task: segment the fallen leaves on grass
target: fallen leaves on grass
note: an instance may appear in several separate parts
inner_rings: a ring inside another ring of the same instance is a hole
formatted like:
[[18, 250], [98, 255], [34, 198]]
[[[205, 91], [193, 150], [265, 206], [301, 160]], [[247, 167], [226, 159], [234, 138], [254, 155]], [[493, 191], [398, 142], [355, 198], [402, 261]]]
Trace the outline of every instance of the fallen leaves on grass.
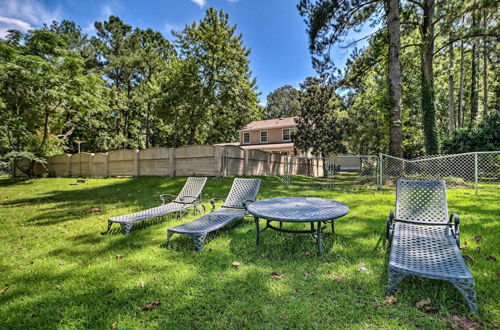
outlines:
[[369, 274], [373, 273], [372, 272], [372, 271], [366, 268], [365, 264], [359, 264], [358, 267], [359, 271]]
[[140, 283], [141, 288], [144, 288], [145, 284], [142, 280]]
[[338, 275], [340, 276], [335, 276], [335, 278], [333, 278], [333, 280], [338, 282], [339, 281], [343, 280], [344, 278], [344, 276], [342, 276]]
[[90, 212], [95, 213], [101, 212], [101, 209], [97, 207], [92, 207], [91, 209], [90, 207]]
[[111, 325], [111, 328], [117, 328], [118, 327], [118, 323], [117, 322], [113, 322]]
[[231, 265], [233, 266], [231, 267], [237, 268], [241, 265], [240, 262], [237, 261], [233, 261]]
[[489, 256], [485, 259], [492, 262], [496, 262], [497, 261], [496, 257], [492, 256]]
[[464, 242], [460, 245], [460, 249], [464, 249], [467, 248], [467, 244], [468, 244], [466, 240], [464, 240]]
[[124, 256], [125, 255], [117, 254], [116, 257], [116, 259], [122, 259]]
[[432, 313], [437, 311], [437, 308], [433, 306], [432, 307], [432, 303], [430, 299], [423, 299], [425, 300], [418, 301], [415, 305], [417, 308], [427, 313]]
[[151, 311], [151, 310], [156, 308], [160, 306], [161, 304], [161, 302], [159, 301], [154, 301], [149, 303], [144, 306], [139, 307], [138, 309], [142, 311]]
[[65, 265], [62, 261], [61, 263], [60, 261], [59, 266], [64, 266]]
[[281, 280], [283, 278], [281, 274], [280, 276], [280, 274], [276, 272], [272, 272], [270, 275], [270, 277], [277, 280]]
[[396, 303], [397, 301], [397, 300], [394, 296], [390, 295], [392, 296], [387, 296], [384, 298], [387, 303], [392, 304]]
[[480, 324], [481, 323], [470, 320], [467, 316], [463, 316], [453, 315], [450, 319], [457, 324], [462, 328], [470, 330], [476, 330], [480, 329]]
[[304, 256], [308, 256], [307, 257], [311, 256], [311, 254], [308, 250], [307, 252], [305, 252]]
[[482, 241], [482, 237], [477, 235], [473, 237], [472, 240], [477, 243], [480, 243]]
[[10, 286], [9, 284], [6, 284], [4, 288], [0, 290], [0, 294], [3, 294], [9, 290]]

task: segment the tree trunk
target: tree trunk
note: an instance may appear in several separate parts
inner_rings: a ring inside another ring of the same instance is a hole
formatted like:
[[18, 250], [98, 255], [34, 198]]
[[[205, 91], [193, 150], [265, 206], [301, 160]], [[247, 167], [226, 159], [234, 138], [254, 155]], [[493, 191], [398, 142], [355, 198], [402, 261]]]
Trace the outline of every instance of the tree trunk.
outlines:
[[455, 123], [454, 102], [454, 80], [453, 59], [454, 55], [453, 46], [453, 42], [449, 47], [449, 128], [450, 134], [454, 132], [455, 128]]
[[146, 116], [146, 136], [145, 147], [148, 148], [149, 148], [150, 144], [150, 118], [151, 104], [148, 100]]
[[[483, 42], [483, 111], [484, 117], [485, 119], [488, 115], [489, 110], [488, 105], [488, 50], [487, 39], [488, 38], [484, 37]], [[487, 21], [486, 13], [487, 12], [483, 11], [483, 29], [486, 29]]]
[[459, 88], [458, 109], [458, 126], [461, 127], [463, 126], [463, 109], [464, 79], [464, 44], [461, 40], [460, 49], [461, 58], [460, 63], [460, 83]]
[[39, 147], [40, 154], [43, 154], [43, 147], [44, 147], [47, 140], [48, 134], [49, 113], [49, 111], [47, 108], [45, 111], [44, 117], [45, 115], [44, 122], [44, 126], [43, 135], [41, 143]]
[[436, 127], [436, 118], [434, 100], [433, 71], [434, 34], [433, 17], [435, 6], [434, 0], [425, 0], [423, 4], [424, 13], [423, 22], [421, 26], [422, 41], [421, 58], [422, 67], [421, 84], [421, 104], [423, 116], [422, 117], [425, 141], [425, 148], [428, 155], [438, 154], [438, 143]]
[[[473, 40], [472, 44], [471, 69], [471, 85], [470, 98], [471, 102], [470, 123], [471, 127], [477, 119], [478, 109], [478, 100], [477, 77], [477, 73], [478, 69], [477, 60], [478, 59], [477, 52], [477, 41]], [[474, 12], [472, 15], [472, 29], [477, 28], [477, 22], [476, 15]]]
[[389, 45], [388, 68], [388, 84], [389, 88], [388, 92], [390, 108], [390, 138], [389, 153], [394, 156], [398, 157], [402, 157], [403, 153], [402, 146], [402, 107], [401, 84], [400, 51], [400, 33], [399, 10], [399, 0], [387, 0], [387, 17]]

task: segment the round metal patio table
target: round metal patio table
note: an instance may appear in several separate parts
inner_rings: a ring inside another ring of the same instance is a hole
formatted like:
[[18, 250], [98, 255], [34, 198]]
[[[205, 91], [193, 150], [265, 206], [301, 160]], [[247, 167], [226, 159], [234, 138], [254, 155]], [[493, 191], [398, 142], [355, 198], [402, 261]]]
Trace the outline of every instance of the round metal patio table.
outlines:
[[[290, 233], [311, 233], [316, 240], [318, 256], [322, 254], [322, 231], [326, 226], [327, 223], [331, 223], [332, 233], [334, 233], [334, 220], [343, 216], [349, 212], [348, 206], [342, 203], [336, 201], [319, 198], [305, 197], [285, 197], [268, 199], [253, 203], [248, 206], [248, 210], [254, 217], [256, 228], [256, 244], [260, 245], [260, 233], [269, 228], [278, 231]], [[283, 222], [296, 223], [310, 223], [310, 230], [292, 230], [283, 228]], [[259, 229], [259, 219], [266, 219], [266, 225], [263, 229]], [[275, 227], [270, 223], [274, 221], [279, 223], [279, 227]]]

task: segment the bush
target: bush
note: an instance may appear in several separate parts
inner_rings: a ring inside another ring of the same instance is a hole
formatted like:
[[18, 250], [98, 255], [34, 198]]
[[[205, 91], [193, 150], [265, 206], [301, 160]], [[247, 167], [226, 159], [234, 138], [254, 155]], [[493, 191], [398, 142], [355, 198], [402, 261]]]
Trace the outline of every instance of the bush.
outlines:
[[476, 126], [471, 128], [460, 129], [456, 131], [449, 137], [443, 141], [442, 148], [442, 152], [446, 154], [452, 154], [479, 151], [495, 151], [500, 150], [500, 112], [498, 111], [493, 113]]
[[16, 169], [20, 170], [24, 174], [29, 177], [34, 177], [34, 168], [36, 163], [47, 164], [46, 160], [37, 156], [30, 152], [18, 152], [14, 151], [9, 153], [8, 153], [1, 158], [1, 162], [8, 163], [13, 162]]

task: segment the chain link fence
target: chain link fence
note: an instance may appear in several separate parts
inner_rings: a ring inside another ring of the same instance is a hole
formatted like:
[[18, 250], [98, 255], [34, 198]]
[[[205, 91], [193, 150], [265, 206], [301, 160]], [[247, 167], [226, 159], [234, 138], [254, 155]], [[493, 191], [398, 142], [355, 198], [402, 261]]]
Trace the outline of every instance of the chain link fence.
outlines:
[[[281, 177], [282, 184], [287, 188], [294, 180], [294, 176], [302, 176], [306, 176], [314, 178], [317, 185], [321, 188], [331, 189], [335, 187], [340, 187], [352, 185], [375, 185], [379, 183], [378, 176], [379, 175], [378, 168], [379, 158], [375, 155], [340, 155], [328, 157], [287, 157], [285, 163], [285, 168], [284, 173]], [[295, 182], [300, 179], [296, 177]]]
[[[404, 159], [384, 154], [374, 155], [339, 155], [328, 157], [302, 157], [281, 155], [279, 162], [270, 158], [268, 168], [265, 175], [278, 175], [282, 184], [287, 188], [291, 185], [313, 185], [319, 189], [327, 189], [347, 187], [355, 185], [394, 185], [398, 178], [424, 180], [445, 180], [449, 187], [475, 188], [477, 192], [480, 183], [500, 183], [500, 150], [491, 152], [473, 152], [460, 154], [424, 156], [413, 159]], [[231, 160], [227, 152], [223, 152], [221, 162], [221, 176], [229, 176], [227, 169]], [[304, 180], [304, 177], [314, 178], [312, 180]]]
[[500, 182], [500, 151], [493, 152], [475, 152], [459, 154], [436, 156], [425, 156], [410, 160], [399, 158], [384, 154], [380, 154], [381, 163], [379, 179], [379, 185], [390, 184], [394, 184], [397, 179], [402, 178], [409, 179], [432, 180], [445, 180], [448, 186], [453, 187], [474, 187], [477, 193], [479, 183]]

